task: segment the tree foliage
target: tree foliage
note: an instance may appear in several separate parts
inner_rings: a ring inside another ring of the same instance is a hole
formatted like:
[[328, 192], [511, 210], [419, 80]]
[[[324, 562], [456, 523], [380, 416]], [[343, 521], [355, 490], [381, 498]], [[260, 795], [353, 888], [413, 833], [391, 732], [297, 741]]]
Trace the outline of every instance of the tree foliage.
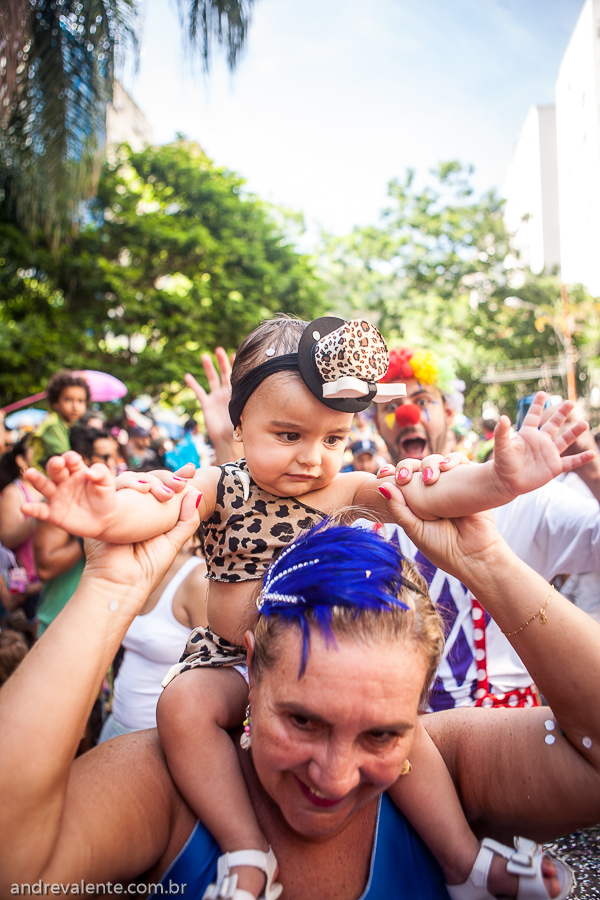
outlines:
[[[112, 95], [114, 75], [119, 63], [137, 47], [140, 2], [135, 0], [6, 0], [0, 6], [0, 191], [6, 194], [8, 212], [31, 234], [40, 226], [55, 249], [79, 221], [81, 204], [95, 194], [105, 138], [106, 106]], [[246, 37], [252, 0], [178, 0], [181, 24], [192, 58], [199, 52], [207, 70], [213, 41], [226, 48], [229, 67], [233, 69]]]
[[232, 351], [259, 320], [281, 311], [311, 319], [320, 312], [320, 287], [305, 257], [298, 255], [258, 199], [243, 195], [243, 181], [231, 172], [216, 168], [197, 145], [182, 142], [133, 154], [124, 147], [104, 168], [89, 224], [67, 245], [54, 254], [41, 234], [35, 241], [6, 219], [0, 225], [0, 355], [7, 363], [0, 375], [0, 406], [43, 389], [48, 376], [60, 366], [106, 370], [125, 381], [133, 394], [146, 393], [156, 396], [181, 384], [185, 371], [199, 372], [199, 354], [219, 344]]
[[233, 72], [239, 56], [244, 47], [250, 20], [250, 14], [255, 0], [182, 0], [177, 0], [182, 28], [192, 55], [199, 53], [203, 61], [205, 70], [209, 71], [212, 41], [216, 40], [219, 45], [225, 48], [229, 67]]
[[135, 0], [21, 0], [11, 0], [0, 15], [4, 28], [2, 45], [12, 50], [0, 72], [2, 103], [0, 118], [0, 186], [6, 194], [8, 212], [31, 233], [41, 226], [50, 242], [56, 246], [78, 218], [80, 204], [92, 195], [96, 187], [100, 164], [98, 153], [104, 142], [107, 103], [111, 99], [116, 55], [135, 44]]
[[[535, 367], [560, 353], [555, 330], [565, 326], [559, 278], [548, 274], [537, 276], [521, 268], [502, 220], [502, 202], [493, 190], [477, 197], [471, 185], [472, 169], [450, 161], [431, 173], [429, 183], [419, 184], [414, 171], [409, 170], [404, 178], [391, 181], [388, 188], [390, 202], [377, 225], [354, 229], [350, 235], [342, 237], [325, 236], [319, 260], [320, 271], [328, 285], [328, 304], [344, 315], [366, 310], [389, 340], [430, 347], [443, 355], [455, 356], [459, 376], [466, 382], [471, 412], [478, 410], [483, 399], [491, 398], [514, 417], [517, 396], [537, 389], [536, 379], [518, 378], [527, 360]], [[570, 326], [575, 342], [588, 356], [598, 354], [598, 304], [580, 286], [570, 290]], [[492, 368], [515, 380], [482, 381]], [[526, 307], [507, 307], [505, 298], [517, 295]], [[566, 387], [556, 378], [552, 387], [566, 392]]]

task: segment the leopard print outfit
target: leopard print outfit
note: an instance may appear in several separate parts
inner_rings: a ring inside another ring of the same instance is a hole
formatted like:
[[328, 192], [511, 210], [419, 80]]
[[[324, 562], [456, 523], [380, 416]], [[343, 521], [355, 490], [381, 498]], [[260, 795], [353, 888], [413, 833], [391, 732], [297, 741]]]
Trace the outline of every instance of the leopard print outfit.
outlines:
[[[263, 579], [269, 564], [292, 540], [324, 518], [324, 513], [306, 505], [296, 498], [286, 498], [272, 495], [258, 487], [251, 477], [245, 459], [221, 466], [221, 476], [218, 483], [215, 510], [212, 516], [203, 523], [205, 556], [209, 579], [224, 582], [236, 582]], [[247, 498], [244, 497], [244, 484], [248, 485]]]
[[[284, 498], [269, 494], [258, 487], [251, 477], [245, 459], [221, 466], [214, 513], [203, 525], [205, 560], [209, 579], [229, 583], [263, 579], [269, 564], [292, 540], [324, 518], [324, 513], [302, 503], [297, 498]], [[170, 669], [162, 683], [164, 688], [176, 675], [196, 667], [210, 667], [233, 666], [246, 678], [246, 652], [244, 647], [235, 645], [206, 628], [198, 627], [192, 631], [180, 661]]]
[[213, 667], [234, 666], [247, 681], [246, 651], [245, 647], [233, 644], [207, 628], [200, 626], [192, 630], [180, 660], [169, 669], [162, 682], [163, 689], [177, 675], [196, 667]]

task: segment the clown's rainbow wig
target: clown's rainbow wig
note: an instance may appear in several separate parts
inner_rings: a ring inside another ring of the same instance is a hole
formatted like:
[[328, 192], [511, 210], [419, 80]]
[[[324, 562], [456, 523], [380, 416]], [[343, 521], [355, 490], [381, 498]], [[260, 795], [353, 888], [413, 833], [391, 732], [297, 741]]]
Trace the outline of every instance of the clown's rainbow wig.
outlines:
[[289, 545], [270, 566], [257, 602], [259, 617], [254, 630], [256, 643], [252, 666], [254, 676], [275, 665], [278, 654], [278, 637], [289, 627], [297, 627], [303, 637], [299, 676], [304, 674], [309, 657], [311, 628], [317, 628], [328, 644], [335, 646], [336, 637], [349, 636], [365, 643], [411, 640], [422, 648], [427, 661], [429, 681], [436, 669], [443, 646], [443, 636], [439, 618], [426, 590], [426, 584], [414, 566], [402, 557], [398, 550], [375, 532], [338, 524], [325, 520]]
[[381, 379], [383, 383], [403, 381], [409, 378], [415, 378], [420, 384], [436, 386], [443, 394], [451, 394], [455, 388], [456, 375], [454, 361], [448, 357], [441, 358], [431, 351], [427, 350], [404, 347], [389, 349], [389, 367], [385, 376]]

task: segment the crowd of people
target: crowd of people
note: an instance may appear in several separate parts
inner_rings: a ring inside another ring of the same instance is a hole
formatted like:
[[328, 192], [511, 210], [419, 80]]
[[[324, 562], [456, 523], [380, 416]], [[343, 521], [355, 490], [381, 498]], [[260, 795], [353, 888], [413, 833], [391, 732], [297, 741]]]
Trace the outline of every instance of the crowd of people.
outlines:
[[[224, 350], [203, 358], [209, 392], [187, 375], [204, 413], [206, 440], [191, 419], [179, 444], [169, 449], [138, 424], [126, 434], [92, 410], [86, 379], [63, 371], [48, 384], [49, 415], [35, 433], [22, 437], [0, 457], [0, 676], [7, 682], [0, 695], [0, 721], [8, 722], [43, 677], [36, 701], [36, 728], [60, 716], [62, 730], [24, 764], [16, 749], [30, 739], [31, 714], [20, 719], [10, 744], [0, 745], [1, 771], [16, 765], [31, 775], [8, 792], [16, 824], [0, 867], [9, 885], [35, 877], [58, 882], [63, 873], [93, 881], [187, 883], [199, 898], [353, 897], [414, 896], [472, 900], [493, 896], [567, 897], [574, 884], [570, 869], [535, 843], [598, 822], [599, 724], [589, 706], [600, 644], [600, 458], [593, 435], [573, 404], [546, 405], [546, 395], [535, 395], [517, 431], [501, 416], [484, 463], [456, 430], [457, 385], [448, 362], [421, 348], [388, 348], [376, 328], [361, 320], [320, 319], [308, 323], [281, 317], [259, 325], [239, 347], [232, 370]], [[50, 690], [62, 683], [74, 695], [66, 713]], [[90, 814], [81, 805], [87, 793], [102, 806], [102, 815]], [[15, 631], [17, 610], [29, 633]]]

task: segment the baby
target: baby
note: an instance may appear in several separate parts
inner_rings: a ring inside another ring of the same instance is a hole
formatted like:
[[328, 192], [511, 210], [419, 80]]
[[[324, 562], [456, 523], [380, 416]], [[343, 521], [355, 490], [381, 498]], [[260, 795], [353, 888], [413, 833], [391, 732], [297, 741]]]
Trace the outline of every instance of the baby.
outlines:
[[[276, 863], [252, 808], [229, 730], [241, 724], [248, 701], [245, 636], [256, 607], [256, 583], [261, 584], [270, 561], [301, 533], [340, 509], [357, 506], [384, 521], [392, 521], [387, 505], [386, 480], [364, 472], [339, 473], [353, 414], [376, 402], [404, 395], [403, 385], [378, 384], [387, 369], [387, 348], [379, 332], [366, 322], [325, 317], [309, 324], [281, 317], [261, 324], [241, 344], [233, 366], [230, 411], [236, 441], [243, 442], [245, 458], [229, 465], [198, 469], [191, 483], [201, 492], [197, 506], [203, 525], [208, 578], [208, 628], [194, 629], [181, 662], [171, 669], [157, 711], [158, 727], [170, 770], [183, 796], [216, 838], [225, 854], [219, 866], [218, 883], [207, 890], [206, 899], [228, 896], [240, 900], [259, 897], [276, 900], [282, 887], [274, 882]], [[524, 428], [511, 441], [505, 416], [496, 428], [495, 459], [483, 465], [461, 466], [457, 456], [440, 461], [437, 467], [448, 472], [435, 484], [425, 485], [421, 478], [396, 479], [410, 507], [424, 518], [457, 517], [502, 504], [589, 460], [591, 452], [563, 458], [559, 455], [587, 426], [581, 422], [560, 436], [557, 432], [571, 406], [567, 403], [538, 431], [543, 401], [534, 403]], [[54, 482], [35, 480], [50, 502], [24, 507], [29, 514], [51, 519], [72, 532], [116, 543], [143, 540], [167, 530], [177, 521], [180, 493], [163, 505], [147, 494], [129, 490], [117, 491], [102, 467], [85, 468], [72, 454], [51, 464]], [[479, 843], [468, 826], [443, 761], [424, 730], [417, 721], [409, 777], [400, 778], [390, 793], [435, 854], [451, 886], [466, 882], [464, 897], [472, 896], [468, 878], [479, 852]], [[507, 874], [505, 861], [495, 856], [488, 879], [488, 891], [508, 895], [517, 893], [517, 877]], [[430, 796], [430, 784], [436, 782], [436, 797]], [[454, 887], [453, 897], [461, 897], [460, 887]]]

